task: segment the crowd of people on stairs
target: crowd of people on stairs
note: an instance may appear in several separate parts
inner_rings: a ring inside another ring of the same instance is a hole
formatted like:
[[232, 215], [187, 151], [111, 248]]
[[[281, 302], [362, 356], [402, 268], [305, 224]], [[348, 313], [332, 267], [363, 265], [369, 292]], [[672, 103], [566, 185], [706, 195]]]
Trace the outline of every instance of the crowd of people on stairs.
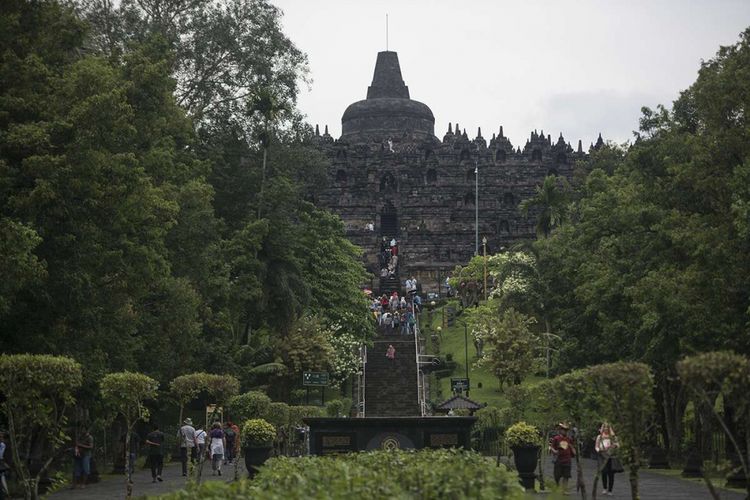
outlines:
[[387, 278], [396, 276], [398, 268], [398, 241], [394, 237], [389, 241], [387, 237], [383, 236], [381, 241], [379, 259], [381, 269], [380, 274], [380, 278]]

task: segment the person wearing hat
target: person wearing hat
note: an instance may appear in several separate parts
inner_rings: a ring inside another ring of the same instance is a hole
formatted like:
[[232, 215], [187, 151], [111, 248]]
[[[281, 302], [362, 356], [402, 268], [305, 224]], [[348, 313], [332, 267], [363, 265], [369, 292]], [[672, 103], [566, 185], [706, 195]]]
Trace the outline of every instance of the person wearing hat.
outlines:
[[568, 435], [569, 427], [566, 423], [562, 422], [557, 425], [558, 430], [558, 434], [551, 439], [550, 444], [550, 451], [553, 455], [554, 463], [554, 478], [557, 485], [562, 481], [563, 494], [569, 494], [568, 489], [568, 482], [571, 476], [571, 467], [572, 459], [575, 455], [575, 444], [573, 439]]
[[183, 422], [184, 425], [178, 430], [178, 437], [180, 444], [180, 455], [182, 466], [182, 475], [187, 477], [187, 468], [188, 454], [189, 452], [191, 462], [195, 463], [197, 458], [196, 447], [196, 432], [194, 427], [193, 427], [191, 418], [186, 418]]

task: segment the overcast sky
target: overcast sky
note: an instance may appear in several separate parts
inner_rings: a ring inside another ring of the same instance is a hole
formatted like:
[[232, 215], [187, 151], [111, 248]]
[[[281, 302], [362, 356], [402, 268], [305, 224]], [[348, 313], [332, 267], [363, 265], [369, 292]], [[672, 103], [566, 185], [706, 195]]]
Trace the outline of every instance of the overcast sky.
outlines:
[[630, 140], [637, 125], [641, 106], [668, 105], [696, 79], [701, 60], [713, 57], [720, 46], [736, 43], [739, 33], [750, 25], [750, 0], [472, 0], [461, 2], [457, 0], [270, 0], [284, 11], [284, 32], [308, 55], [313, 83], [299, 98], [299, 106], [312, 124], [328, 125], [334, 138], [341, 134], [341, 116], [348, 105], [364, 98], [372, 78], [377, 52], [385, 49], [385, 14], [389, 14], [389, 49], [398, 52], [403, 77], [413, 99], [429, 105], [436, 117], [435, 134], [442, 139], [449, 122], [459, 123], [473, 139], [479, 126], [487, 140], [503, 124], [506, 137], [522, 147], [531, 129], [542, 129], [556, 138], [560, 132], [575, 146], [579, 137], [587, 146], [601, 132], [606, 139], [622, 142]]

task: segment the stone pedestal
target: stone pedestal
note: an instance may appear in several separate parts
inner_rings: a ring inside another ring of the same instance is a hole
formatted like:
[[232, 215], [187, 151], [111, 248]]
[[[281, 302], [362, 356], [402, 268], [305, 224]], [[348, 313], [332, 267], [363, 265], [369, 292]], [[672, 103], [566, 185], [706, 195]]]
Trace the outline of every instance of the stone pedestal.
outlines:
[[310, 426], [310, 450], [313, 455], [322, 455], [380, 449], [411, 449], [459, 447], [469, 449], [470, 445], [471, 429], [476, 419], [475, 417], [368, 417], [366, 418], [305, 418], [305, 423]]

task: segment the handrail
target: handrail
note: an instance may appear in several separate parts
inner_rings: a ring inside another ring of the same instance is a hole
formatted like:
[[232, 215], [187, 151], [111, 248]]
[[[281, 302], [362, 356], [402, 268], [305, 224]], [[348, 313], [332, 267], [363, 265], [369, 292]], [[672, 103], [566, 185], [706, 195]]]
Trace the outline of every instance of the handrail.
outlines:
[[361, 373], [359, 380], [357, 395], [358, 400], [357, 405], [358, 416], [364, 418], [366, 415], [366, 375], [367, 353], [367, 346], [363, 343], [360, 347], [360, 357], [359, 361]]
[[421, 416], [425, 416], [428, 414], [426, 398], [426, 389], [424, 381], [424, 374], [421, 369], [420, 357], [424, 356], [420, 352], [419, 336], [420, 332], [419, 321], [419, 315], [416, 310], [414, 310], [415, 324], [414, 333], [415, 349], [416, 369], [418, 400]]

